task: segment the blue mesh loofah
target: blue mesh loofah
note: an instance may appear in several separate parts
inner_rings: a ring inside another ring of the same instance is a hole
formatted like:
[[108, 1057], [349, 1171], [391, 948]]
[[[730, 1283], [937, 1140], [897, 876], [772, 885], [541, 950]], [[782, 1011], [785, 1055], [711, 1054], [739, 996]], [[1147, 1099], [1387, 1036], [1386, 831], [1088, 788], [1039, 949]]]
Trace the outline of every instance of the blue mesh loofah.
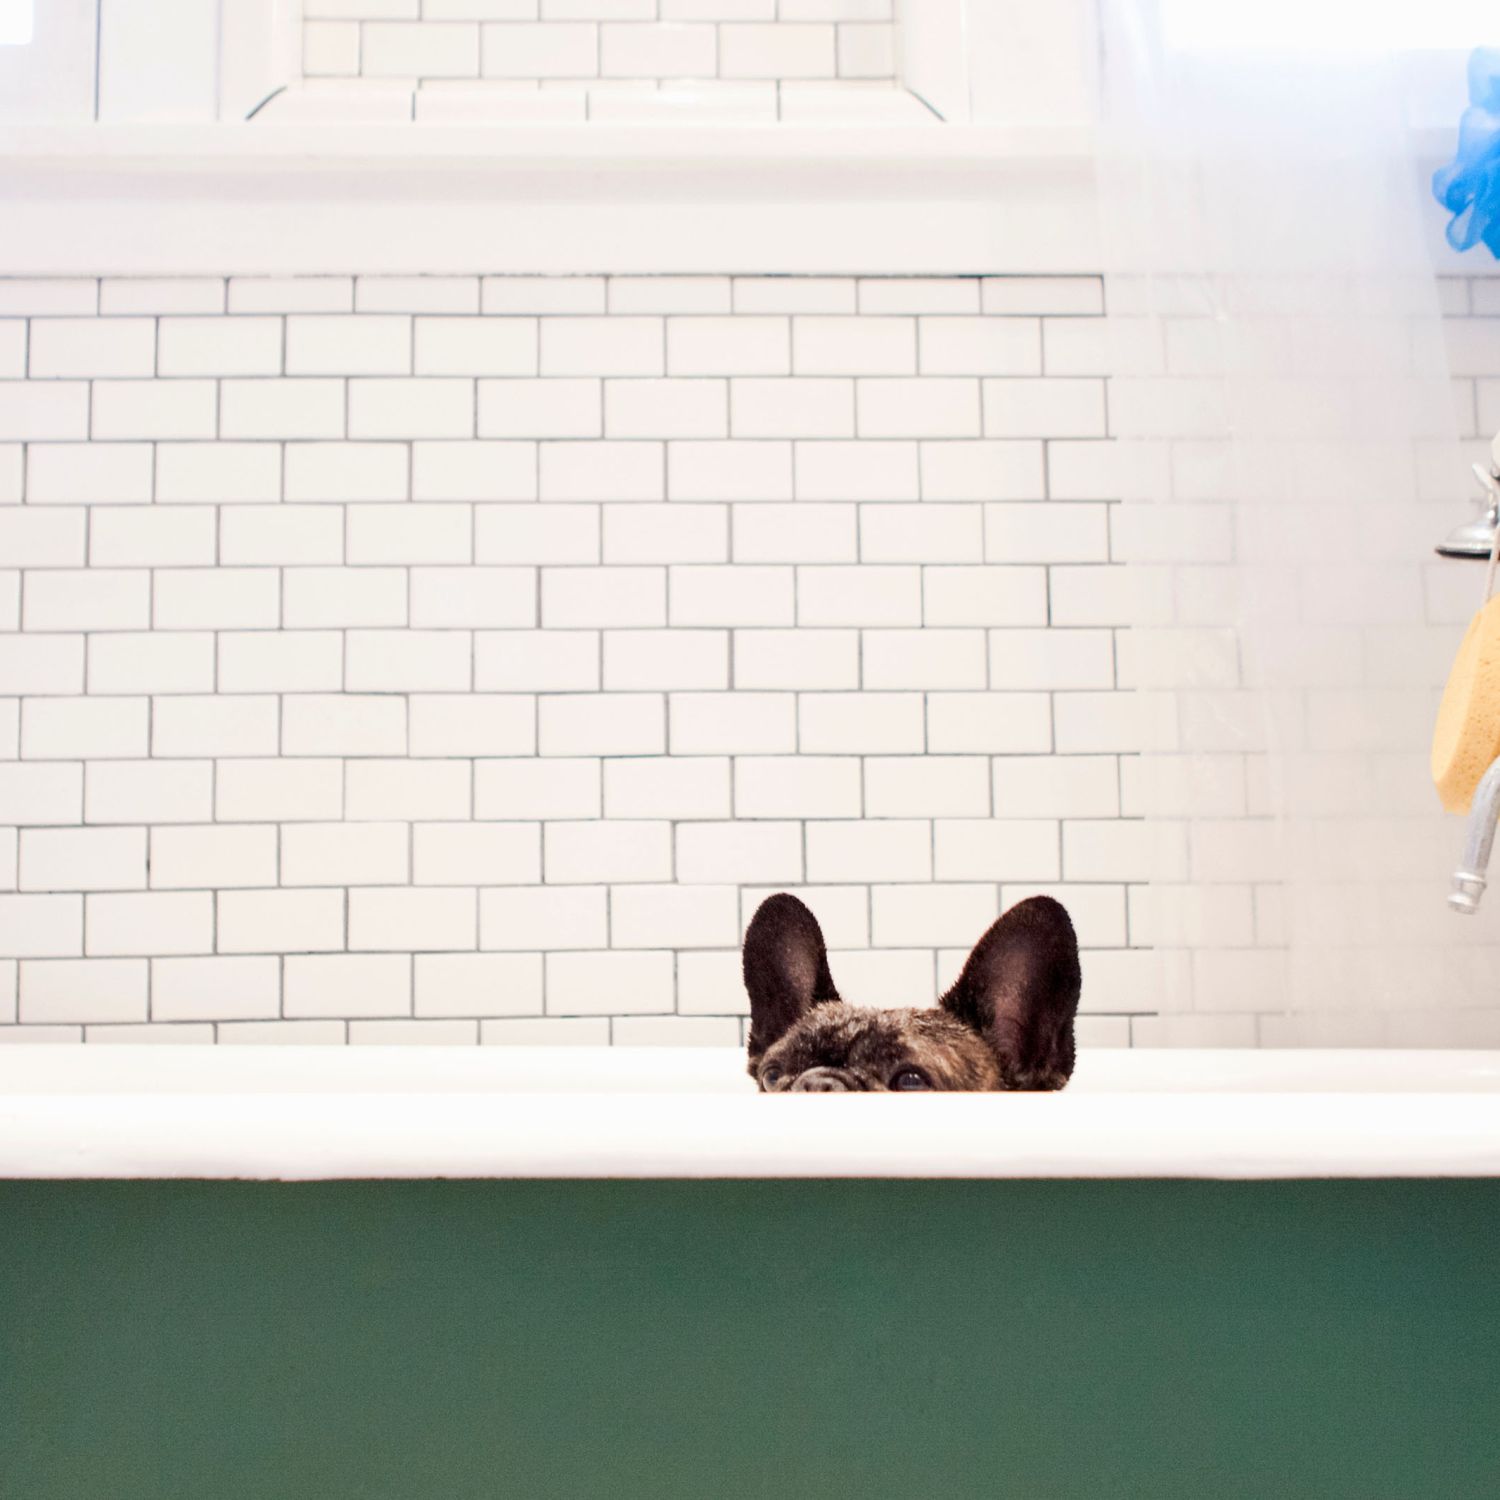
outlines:
[[1439, 202], [1453, 215], [1446, 231], [1448, 242], [1462, 252], [1482, 242], [1500, 259], [1500, 48], [1478, 48], [1471, 54], [1468, 70], [1470, 105], [1461, 119], [1457, 152], [1453, 162], [1434, 173], [1433, 190]]

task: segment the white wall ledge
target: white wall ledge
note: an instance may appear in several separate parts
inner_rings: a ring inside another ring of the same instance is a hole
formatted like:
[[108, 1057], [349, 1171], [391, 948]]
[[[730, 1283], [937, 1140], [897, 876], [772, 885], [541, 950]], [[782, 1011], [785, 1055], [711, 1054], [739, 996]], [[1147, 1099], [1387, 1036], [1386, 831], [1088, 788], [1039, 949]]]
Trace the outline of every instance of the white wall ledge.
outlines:
[[972, 127], [714, 127], [587, 125], [530, 128], [387, 125], [288, 127], [250, 125], [185, 128], [140, 126], [18, 129], [0, 132], [0, 196], [6, 203], [6, 233], [0, 239], [0, 275], [40, 274], [553, 273], [951, 274], [1098, 271], [1100, 253], [1088, 132]]
[[753, 1094], [738, 1049], [203, 1049], [85, 1047], [0, 1054], [0, 1177], [328, 1179], [359, 1178], [1288, 1178], [1500, 1175], [1500, 1053], [1132, 1052], [1086, 1054], [1071, 1088], [1058, 1095], [813, 1096], [766, 1098]]
[[960, 169], [1016, 170], [1043, 165], [1087, 166], [1093, 159], [1096, 133], [1086, 126], [873, 125], [863, 121], [844, 124], [585, 123], [540, 125], [395, 123], [34, 126], [0, 129], [0, 159], [7, 170], [33, 161], [54, 166], [124, 163], [190, 166], [202, 162], [250, 168], [362, 163], [372, 166], [403, 161], [587, 171], [601, 164], [660, 166], [704, 165], [729, 172], [754, 166], [819, 167], [834, 164], [938, 165]]

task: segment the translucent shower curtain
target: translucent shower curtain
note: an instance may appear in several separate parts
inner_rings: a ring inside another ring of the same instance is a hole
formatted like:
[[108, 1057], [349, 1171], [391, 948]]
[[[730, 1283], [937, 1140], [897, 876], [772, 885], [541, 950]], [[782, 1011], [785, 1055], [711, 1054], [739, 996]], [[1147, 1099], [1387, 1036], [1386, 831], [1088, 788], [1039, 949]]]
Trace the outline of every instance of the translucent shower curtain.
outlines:
[[1465, 474], [1446, 372], [1426, 221], [1440, 214], [1424, 197], [1405, 128], [1399, 59], [1372, 55], [1179, 54], [1165, 47], [1153, 0], [1103, 0], [1106, 121], [1100, 192], [1117, 368], [1109, 406], [1122, 464], [1116, 547], [1139, 577], [1140, 612], [1123, 649], [1121, 672], [1139, 689], [1146, 737], [1134, 804], [1148, 824], [1154, 868], [1143, 924], [1161, 963], [1159, 1041], [1185, 1044], [1500, 1045], [1500, 897], [1474, 920], [1450, 914], [1444, 900], [1463, 829], [1440, 811], [1425, 765], [1436, 702], [1466, 614], [1478, 605], [1483, 567], [1433, 558], [1432, 546], [1462, 515]]

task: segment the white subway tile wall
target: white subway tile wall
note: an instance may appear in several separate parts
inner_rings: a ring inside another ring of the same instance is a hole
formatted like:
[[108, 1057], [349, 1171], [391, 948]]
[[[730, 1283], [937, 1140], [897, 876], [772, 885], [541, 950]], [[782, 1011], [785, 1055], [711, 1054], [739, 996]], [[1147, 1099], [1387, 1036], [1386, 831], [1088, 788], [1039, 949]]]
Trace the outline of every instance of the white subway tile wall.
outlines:
[[[1085, 1036], [1118, 1043], [1155, 1002], [1132, 966], [1131, 888], [1144, 874], [1120, 774], [1131, 747], [1113, 600], [1102, 306], [1097, 278], [323, 277], [0, 282], [0, 960], [15, 980], [3, 1038], [467, 1043], [737, 1041], [746, 1007], [736, 956], [743, 925], [769, 889], [797, 889], [823, 917], [844, 990], [857, 1001], [930, 1002], [1000, 906], [1035, 889], [1070, 903], [1102, 981], [1087, 990]], [[454, 75], [834, 76], [838, 57], [871, 55], [835, 33], [888, 24], [884, 0], [824, 0], [780, 7], [684, 0], [437, 3], [322, 0], [309, 8], [308, 57], [333, 70]]]
[[419, 86], [424, 102], [442, 101], [429, 117], [501, 116], [507, 95], [513, 103], [516, 89], [480, 91], [471, 86], [482, 80], [541, 91], [557, 87], [625, 100], [660, 84], [733, 82], [742, 98], [725, 90], [723, 100], [753, 107], [756, 89], [796, 81], [894, 81], [895, 59], [893, 0], [707, 0], [305, 0], [302, 69], [310, 79], [365, 79]]
[[[0, 1040], [528, 1044], [730, 1042], [743, 1034], [739, 934], [769, 890], [794, 889], [820, 914], [844, 992], [866, 1003], [930, 1002], [999, 909], [1032, 892], [1055, 893], [1072, 909], [1085, 948], [1084, 1039], [1101, 1045], [1161, 1040], [1133, 762], [1139, 729], [1122, 610], [1102, 291], [1098, 277], [514, 277], [480, 276], [0, 280]], [[641, 30], [605, 56], [693, 57], [651, 37], [658, 20], [600, 0], [444, 4], [322, 0], [309, 11], [331, 55], [353, 55], [335, 31], [417, 22], [424, 32]], [[1197, 856], [1221, 878], [1184, 920], [1247, 936], [1275, 919], [1256, 872], [1262, 829], [1237, 786]], [[1500, 304], [1491, 282], [1444, 284], [1461, 410], [1477, 457], [1500, 409]], [[881, 22], [861, 0], [783, 1], [780, 22], [746, 1], [662, 0], [662, 24], [741, 30], [771, 55], [782, 32]], [[1266, 1030], [1227, 990], [1223, 1013], [1196, 1017], [1198, 1041], [1239, 1043]], [[1427, 615], [1451, 629], [1473, 601], [1432, 564]]]

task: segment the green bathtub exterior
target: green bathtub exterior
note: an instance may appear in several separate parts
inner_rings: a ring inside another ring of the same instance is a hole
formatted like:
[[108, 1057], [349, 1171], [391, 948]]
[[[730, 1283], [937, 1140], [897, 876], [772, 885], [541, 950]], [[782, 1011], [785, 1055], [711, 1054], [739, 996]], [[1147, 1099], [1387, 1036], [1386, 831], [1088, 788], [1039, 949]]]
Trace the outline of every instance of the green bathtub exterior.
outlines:
[[1482, 1181], [1284, 1182], [425, 1182], [290, 1184], [144, 1182], [0, 1183], [0, 1497], [7, 1500], [768, 1500], [954, 1496], [958, 1500], [1495, 1500], [1500, 1494], [1500, 1183]]

